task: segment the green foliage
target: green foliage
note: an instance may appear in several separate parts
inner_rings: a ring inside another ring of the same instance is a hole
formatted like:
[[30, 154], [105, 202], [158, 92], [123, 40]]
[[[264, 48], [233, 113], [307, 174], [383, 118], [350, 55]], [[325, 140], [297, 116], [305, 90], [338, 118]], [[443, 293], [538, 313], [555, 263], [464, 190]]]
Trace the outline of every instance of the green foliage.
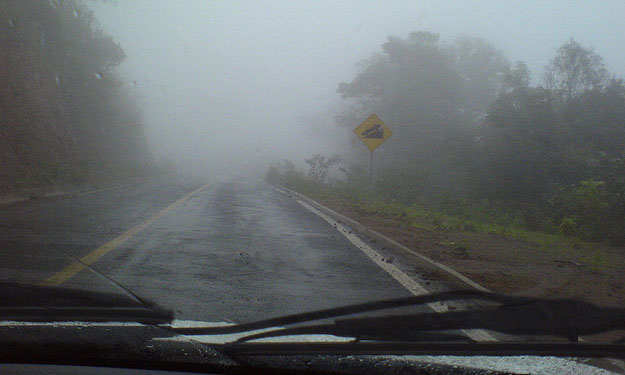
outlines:
[[576, 222], [574, 218], [568, 217], [564, 217], [566, 218], [563, 218], [558, 228], [558, 233], [562, 235], [569, 236], [577, 236], [579, 233], [579, 229]]
[[464, 231], [470, 232], [474, 232], [476, 231], [478, 226], [477, 225], [474, 221], [469, 220], [465, 220], [462, 224], [461, 229]]
[[316, 183], [322, 183], [326, 181], [330, 168], [338, 164], [341, 160], [339, 156], [326, 157], [319, 154], [314, 154], [311, 158], [304, 160], [309, 166], [310, 168], [308, 173], [308, 177], [312, 179]]
[[585, 239], [592, 240], [601, 241], [607, 236], [608, 224], [606, 221], [608, 212], [612, 198], [607, 192], [603, 181], [589, 180], [580, 181], [580, 182], [571, 188], [562, 191], [552, 199], [552, 203], [554, 210], [562, 219], [559, 229], [563, 234], [579, 236]]
[[[357, 185], [353, 185], [344, 181], [333, 181], [322, 184], [315, 183], [304, 173], [296, 169], [292, 163], [284, 161], [276, 166], [282, 184], [322, 202], [332, 202], [347, 206], [352, 210], [367, 214], [393, 225], [401, 225], [435, 233], [437, 243], [457, 250], [467, 257], [471, 255], [472, 239], [481, 234], [489, 234], [537, 245], [546, 252], [557, 254], [564, 252], [570, 254], [578, 261], [597, 271], [615, 266], [609, 262], [610, 257], [609, 252], [596, 244], [580, 239], [577, 224], [573, 218], [561, 218], [558, 225], [549, 233], [528, 230], [524, 223], [524, 215], [530, 215], [541, 207], [530, 206], [522, 210], [514, 211], [504, 205], [488, 201], [474, 202], [459, 199], [453, 214], [443, 212], [443, 206], [448, 211], [454, 206], [452, 197], [444, 198], [445, 205], [438, 207], [430, 201], [417, 202], [406, 204], [394, 199], [386, 199]], [[605, 188], [596, 180], [575, 185], [572, 189], [586, 198], [594, 199], [602, 196], [600, 191]], [[359, 176], [363, 169], [354, 166], [353, 171], [345, 170], [346, 175]]]
[[557, 50], [556, 56], [552, 59], [545, 72], [545, 79], [546, 87], [554, 92], [560, 99], [562, 103], [566, 102], [587, 91], [601, 88], [608, 80], [609, 75], [604, 65], [602, 57], [594, 52], [591, 48], [585, 48], [572, 39], [571, 39]]
[[0, 108], [0, 162], [3, 166], [2, 178], [11, 181], [26, 181], [30, 184], [64, 183], [85, 182], [97, 175], [138, 175], [152, 168], [152, 159], [143, 133], [141, 115], [133, 94], [116, 75], [115, 68], [126, 58], [122, 47], [99, 28], [93, 15], [81, 0], [58, 1], [0, 1], [0, 19], [12, 21], [0, 28], [0, 43], [2, 50], [0, 57]]
[[557, 125], [560, 118], [553, 105], [549, 92], [541, 88], [533, 88], [519, 87], [502, 94], [491, 104], [486, 117], [486, 126], [482, 131], [480, 143], [476, 145], [476, 161], [471, 168], [471, 178], [472, 194], [478, 198], [486, 198], [526, 202], [540, 200], [555, 183], [562, 183], [555, 178], [569, 177], [567, 166], [563, 153], [560, 130]]
[[[506, 85], [502, 79], [503, 73], [509, 71], [509, 63], [501, 51], [480, 38], [458, 37], [450, 44], [443, 43], [437, 34], [426, 32], [414, 32], [404, 39], [391, 36], [381, 47], [381, 52], [360, 64], [361, 70], [351, 81], [340, 83], [337, 91], [345, 100], [355, 104], [336, 118], [342, 126], [352, 128], [372, 112], [377, 112], [392, 128], [394, 136], [376, 152], [376, 171], [388, 171], [386, 176], [374, 176], [376, 180], [398, 185], [398, 190], [407, 194], [395, 198], [405, 201], [415, 198], [418, 193], [426, 191], [455, 190], [460, 186], [463, 167], [471, 164], [467, 154], [473, 142], [471, 133], [479, 124], [489, 104]], [[402, 185], [412, 184], [413, 193]]]
[[[350, 202], [365, 211], [388, 216], [400, 224], [431, 229], [442, 235], [450, 230], [485, 232], [548, 245], [564, 241], [597, 241], [625, 245], [625, 80], [610, 78], [599, 55], [571, 40], [558, 49], [547, 69], [544, 86], [531, 86], [530, 71], [522, 61], [511, 65], [502, 53], [480, 38], [458, 38], [449, 43], [442, 43], [437, 34], [417, 32], [404, 39], [390, 37], [381, 47], [381, 52], [360, 64], [360, 72], [350, 81], [339, 84], [338, 93], [352, 105], [336, 118], [340, 125], [352, 127], [373, 111], [378, 113], [393, 130], [394, 136], [376, 152], [373, 180], [369, 190], [367, 170], [359, 165], [341, 166], [342, 179], [327, 181], [327, 158], [317, 155], [307, 161], [310, 168], [307, 175], [292, 168], [277, 172], [283, 182], [321, 196], [329, 195]], [[362, 145], [351, 150], [355, 161], [364, 155]]]
[[521, 61], [517, 61], [513, 69], [505, 73], [504, 78], [504, 82], [512, 88], [522, 88], [529, 87], [531, 80], [531, 73], [525, 63]]

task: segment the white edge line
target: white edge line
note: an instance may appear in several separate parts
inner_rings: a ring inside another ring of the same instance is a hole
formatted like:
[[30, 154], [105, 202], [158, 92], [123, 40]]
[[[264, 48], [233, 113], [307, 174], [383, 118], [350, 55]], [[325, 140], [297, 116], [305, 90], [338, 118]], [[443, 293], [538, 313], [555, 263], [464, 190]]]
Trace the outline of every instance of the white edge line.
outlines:
[[[300, 199], [295, 200], [301, 205], [323, 219], [332, 226], [344, 236], [355, 246], [368, 256], [372, 261], [390, 275], [412, 294], [418, 296], [431, 293], [430, 292], [402, 271], [393, 265], [384, 261], [382, 256], [353, 233], [349, 228]], [[492, 335], [483, 330], [462, 330], [466, 335], [477, 341], [497, 341]], [[448, 311], [448, 307], [438, 302], [426, 303], [433, 311], [441, 313]]]

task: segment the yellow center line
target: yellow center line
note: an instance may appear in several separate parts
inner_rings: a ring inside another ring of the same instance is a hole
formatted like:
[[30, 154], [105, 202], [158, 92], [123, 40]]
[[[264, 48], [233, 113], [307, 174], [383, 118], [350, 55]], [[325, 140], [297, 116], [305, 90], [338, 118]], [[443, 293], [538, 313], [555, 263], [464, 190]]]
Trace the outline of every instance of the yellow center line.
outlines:
[[117, 237], [99, 247], [83, 257], [78, 261], [66, 267], [62, 270], [44, 281], [41, 285], [48, 286], [57, 286], [63, 283], [108, 253], [121, 245], [139, 232], [144, 229], [194, 195], [207, 188], [211, 184], [209, 183], [189, 193], [158, 212], [145, 221], [134, 226]]

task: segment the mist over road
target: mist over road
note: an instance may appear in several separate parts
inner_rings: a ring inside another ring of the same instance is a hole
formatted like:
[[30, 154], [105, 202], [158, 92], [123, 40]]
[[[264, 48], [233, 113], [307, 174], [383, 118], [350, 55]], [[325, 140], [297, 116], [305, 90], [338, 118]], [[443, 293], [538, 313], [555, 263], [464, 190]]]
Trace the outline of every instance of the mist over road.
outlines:
[[[349, 304], [410, 295], [408, 291], [324, 220], [259, 179], [208, 183], [190, 181], [166, 181], [146, 183], [46, 202], [36, 202], [0, 209], [0, 273], [2, 280], [52, 285], [125, 294], [118, 283], [139, 296], [153, 301], [175, 312], [177, 319], [192, 320], [241, 322]], [[80, 260], [94, 263], [77, 271], [70, 268]]]

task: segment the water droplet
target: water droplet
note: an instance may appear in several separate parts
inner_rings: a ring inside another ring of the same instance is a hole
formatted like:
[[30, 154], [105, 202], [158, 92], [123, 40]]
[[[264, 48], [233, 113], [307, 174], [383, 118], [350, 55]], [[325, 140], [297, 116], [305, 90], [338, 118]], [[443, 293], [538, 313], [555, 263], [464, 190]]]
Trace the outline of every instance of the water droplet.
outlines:
[[95, 72], [94, 75], [95, 78], [99, 80], [102, 79], [102, 75], [99, 73]]
[[73, 14], [77, 19], [80, 15], [80, 14], [77, 10], [75, 10], [74, 9]]
[[9, 27], [11, 27], [11, 29], [14, 25], [14, 23], [12, 19], [10, 17], [8, 20]]
[[60, 86], [60, 79], [58, 73], [59, 72], [55, 73], [55, 81], [57, 86]]
[[49, 0], [49, 2], [50, 6], [54, 8], [58, 8], [60, 5], [60, 0]]

